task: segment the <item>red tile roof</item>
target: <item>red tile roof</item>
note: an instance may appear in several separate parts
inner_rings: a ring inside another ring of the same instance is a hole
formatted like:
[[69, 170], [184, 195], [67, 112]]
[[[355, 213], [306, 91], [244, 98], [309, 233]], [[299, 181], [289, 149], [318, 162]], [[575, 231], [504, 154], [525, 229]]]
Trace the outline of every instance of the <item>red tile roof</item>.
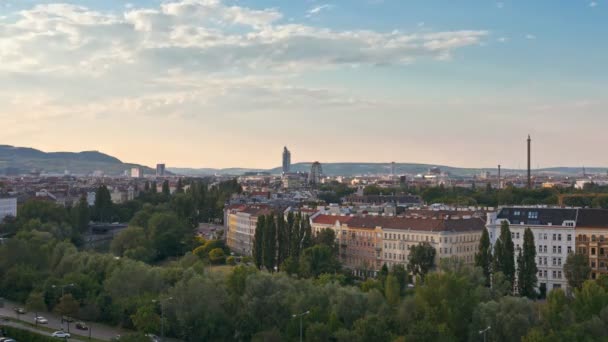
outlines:
[[347, 223], [354, 217], [350, 216], [344, 216], [322, 215], [318, 215], [313, 219], [313, 223], [318, 224], [333, 225], [338, 221], [342, 224]]

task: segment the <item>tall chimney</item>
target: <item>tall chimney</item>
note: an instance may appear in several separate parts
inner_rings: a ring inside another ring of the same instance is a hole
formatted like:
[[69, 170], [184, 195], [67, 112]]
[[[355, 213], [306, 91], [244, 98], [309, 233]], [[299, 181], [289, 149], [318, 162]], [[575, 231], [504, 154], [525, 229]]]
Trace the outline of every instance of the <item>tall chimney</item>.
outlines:
[[532, 189], [531, 169], [531, 138], [529, 134], [527, 141], [527, 175], [528, 189]]
[[498, 189], [502, 189], [501, 172], [501, 166], [499, 163], [498, 168], [498, 183], [497, 187]]

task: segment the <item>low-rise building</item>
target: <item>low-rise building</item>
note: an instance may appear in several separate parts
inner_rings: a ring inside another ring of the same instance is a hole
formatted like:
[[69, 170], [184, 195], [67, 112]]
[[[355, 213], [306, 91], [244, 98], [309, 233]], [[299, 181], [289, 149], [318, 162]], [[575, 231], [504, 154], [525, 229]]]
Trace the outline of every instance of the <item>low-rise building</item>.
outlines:
[[600, 209], [579, 209], [576, 225], [576, 251], [581, 254], [584, 254], [588, 256], [591, 269], [591, 278], [596, 280], [599, 276], [608, 274], [608, 210]]

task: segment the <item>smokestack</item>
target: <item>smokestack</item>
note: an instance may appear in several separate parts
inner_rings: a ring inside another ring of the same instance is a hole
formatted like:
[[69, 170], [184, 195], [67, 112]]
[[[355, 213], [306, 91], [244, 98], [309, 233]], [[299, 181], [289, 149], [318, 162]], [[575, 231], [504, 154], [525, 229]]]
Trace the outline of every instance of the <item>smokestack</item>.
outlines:
[[498, 168], [498, 183], [497, 187], [498, 189], [502, 189], [501, 172], [501, 166], [499, 163]]
[[532, 189], [531, 169], [531, 138], [529, 134], [527, 141], [527, 173], [528, 189]]

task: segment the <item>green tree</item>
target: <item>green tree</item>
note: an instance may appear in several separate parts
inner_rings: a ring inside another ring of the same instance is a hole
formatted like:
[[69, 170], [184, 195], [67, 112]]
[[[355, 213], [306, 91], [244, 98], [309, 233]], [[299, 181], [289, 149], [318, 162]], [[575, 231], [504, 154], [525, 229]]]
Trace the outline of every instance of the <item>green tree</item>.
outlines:
[[334, 249], [336, 248], [336, 235], [334, 230], [329, 228], [325, 228], [325, 229], [320, 230], [317, 234], [314, 239], [314, 243], [317, 244], [322, 244]]
[[73, 316], [79, 311], [80, 303], [69, 293], [64, 295], [60, 298], [59, 303], [55, 306], [54, 310], [63, 316]]
[[423, 281], [427, 273], [435, 267], [435, 260], [436, 252], [435, 248], [431, 246], [428, 242], [424, 242], [417, 245], [412, 246], [410, 250], [408, 263], [407, 267], [409, 272], [416, 276], [420, 276]]
[[400, 300], [401, 291], [398, 279], [393, 274], [389, 274], [386, 279], [384, 287], [385, 289], [385, 296], [387, 301], [390, 305], [394, 306], [398, 304]]
[[169, 196], [170, 194], [170, 189], [169, 182], [168, 180], [164, 180], [162, 184], [162, 194], [166, 196]]
[[161, 325], [161, 318], [156, 312], [155, 307], [151, 304], [146, 304], [138, 308], [135, 314], [131, 315], [131, 319], [135, 328], [139, 331], [143, 333], [158, 333], [159, 329]]
[[471, 340], [475, 340], [479, 339], [479, 331], [484, 329], [488, 326], [492, 328], [486, 333], [489, 341], [519, 342], [535, 324], [537, 318], [532, 302], [526, 298], [512, 297], [503, 297], [498, 302], [494, 301], [479, 304], [474, 313], [472, 327], [470, 334]]
[[315, 246], [305, 249], [300, 257], [299, 267], [300, 269], [300, 275], [304, 277], [317, 277], [322, 274], [326, 273], [331, 274], [336, 273], [339, 269], [340, 265], [330, 247], [323, 245], [315, 245]]
[[568, 255], [568, 256], [564, 265], [564, 270], [565, 276], [568, 281], [569, 286], [573, 289], [580, 289], [585, 281], [590, 278], [591, 269], [589, 265], [589, 261], [587, 255], [576, 253], [572, 253]]
[[524, 232], [523, 251], [518, 252], [520, 253], [518, 260], [518, 291], [520, 295], [530, 298], [534, 298], [537, 296], [535, 289], [537, 282], [537, 272], [538, 272], [536, 264], [536, 250], [533, 233], [530, 228], [526, 228]]
[[82, 197], [79, 201], [76, 207], [72, 208], [72, 222], [73, 226], [77, 229], [80, 234], [87, 233], [90, 219], [90, 214], [88, 202], [87, 203], [86, 198]]
[[270, 272], [274, 272], [276, 264], [277, 250], [276, 229], [276, 225], [275, 216], [272, 214], [267, 216], [266, 221], [266, 228], [265, 233], [263, 239], [263, 263], [266, 269]]
[[494, 272], [502, 272], [509, 283], [513, 285], [515, 278], [515, 261], [514, 246], [508, 222], [504, 221], [501, 225], [501, 233], [495, 244], [494, 251]]
[[101, 185], [96, 191], [94, 208], [96, 216], [96, 219], [103, 222], [107, 222], [111, 220], [112, 208], [111, 194], [108, 189], [105, 185]]
[[[26, 308], [28, 311], [32, 311], [35, 313], [35, 317], [39, 316], [38, 315], [38, 312], [44, 312], [47, 310], [47, 306], [42, 292], [31, 292], [26, 302]], [[36, 325], [38, 324], [38, 320], [35, 320]]]
[[256, 228], [254, 233], [254, 237], [252, 250], [252, 254], [254, 261], [254, 263], [258, 269], [261, 269], [264, 264], [264, 244], [266, 225], [266, 219], [265, 215], [261, 215], [263, 216], [259, 216], [256, 224]]
[[209, 261], [213, 264], [224, 264], [226, 261], [226, 257], [222, 248], [217, 248], [212, 250], [209, 253]]
[[193, 231], [192, 227], [180, 219], [174, 213], [156, 213], [151, 216], [148, 224], [150, 240], [157, 254], [157, 258], [162, 259], [172, 256], [177, 256], [182, 255], [191, 244], [193, 237]]
[[478, 251], [475, 256], [475, 265], [483, 270], [484, 275], [486, 278], [486, 286], [490, 286], [491, 282], [492, 254], [491, 246], [489, 236], [487, 229], [483, 229], [482, 234], [478, 248]]

